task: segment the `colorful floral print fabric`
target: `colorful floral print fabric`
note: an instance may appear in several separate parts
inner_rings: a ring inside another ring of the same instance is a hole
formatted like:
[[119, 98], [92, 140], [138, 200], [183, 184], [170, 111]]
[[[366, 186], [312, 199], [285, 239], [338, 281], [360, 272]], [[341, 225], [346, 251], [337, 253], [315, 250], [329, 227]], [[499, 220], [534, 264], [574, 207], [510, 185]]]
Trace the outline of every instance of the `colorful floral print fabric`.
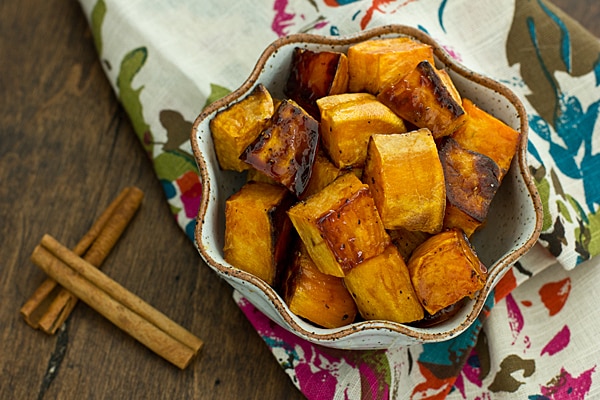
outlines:
[[277, 326], [239, 295], [233, 296], [294, 383], [309, 399], [490, 399], [494, 398], [573, 399], [593, 398], [600, 395], [597, 365], [600, 358], [600, 344], [594, 338], [599, 325], [593, 296], [600, 282], [600, 269], [596, 255], [600, 253], [600, 114], [600, 43], [554, 7], [543, 0], [274, 0], [243, 2], [228, 0], [201, 2], [185, 0], [115, 2], [107, 0], [80, 0], [89, 22], [105, 72], [128, 115], [164, 189], [165, 196], [179, 225], [192, 241], [202, 186], [189, 141], [192, 123], [203, 107], [236, 88], [245, 80], [262, 50], [276, 38], [299, 31], [341, 36], [385, 24], [408, 24], [429, 33], [462, 63], [509, 86], [523, 100], [530, 118], [529, 164], [544, 205], [544, 222], [539, 244], [505, 275], [477, 321], [464, 334], [448, 342], [392, 348], [384, 351], [340, 351], [309, 344]]

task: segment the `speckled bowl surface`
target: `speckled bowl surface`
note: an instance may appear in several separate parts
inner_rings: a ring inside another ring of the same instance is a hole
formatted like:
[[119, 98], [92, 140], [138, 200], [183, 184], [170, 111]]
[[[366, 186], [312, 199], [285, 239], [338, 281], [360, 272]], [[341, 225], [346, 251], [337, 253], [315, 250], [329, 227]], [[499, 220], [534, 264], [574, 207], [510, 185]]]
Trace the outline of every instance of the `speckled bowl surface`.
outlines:
[[[202, 196], [195, 236], [196, 244], [203, 259], [215, 272], [271, 319], [286, 329], [311, 342], [329, 347], [345, 349], [378, 349], [407, 344], [444, 341], [457, 336], [473, 323], [481, 311], [488, 296], [506, 271], [535, 244], [540, 232], [542, 219], [541, 203], [526, 163], [527, 133], [527, 117], [523, 105], [511, 91], [497, 82], [471, 71], [460, 65], [427, 35], [411, 27], [391, 25], [344, 37], [327, 37], [305, 34], [292, 35], [278, 39], [264, 50], [251, 74], [240, 88], [206, 108], [195, 121], [191, 136], [191, 143], [202, 179]], [[388, 321], [361, 321], [337, 329], [324, 329], [311, 324], [291, 313], [281, 297], [264, 281], [227, 263], [223, 257], [225, 200], [245, 183], [245, 175], [220, 169], [213, 146], [209, 123], [217, 112], [242, 99], [259, 83], [263, 83], [276, 98], [284, 98], [283, 88], [288, 77], [292, 51], [296, 46], [313, 50], [345, 51], [350, 45], [373, 38], [403, 36], [414, 38], [433, 47], [438, 67], [446, 67], [461, 95], [470, 98], [480, 107], [522, 133], [521, 143], [511, 167], [493, 201], [486, 226], [473, 236], [472, 242], [481, 261], [488, 267], [489, 275], [485, 287], [452, 318], [433, 327], [417, 328]]]

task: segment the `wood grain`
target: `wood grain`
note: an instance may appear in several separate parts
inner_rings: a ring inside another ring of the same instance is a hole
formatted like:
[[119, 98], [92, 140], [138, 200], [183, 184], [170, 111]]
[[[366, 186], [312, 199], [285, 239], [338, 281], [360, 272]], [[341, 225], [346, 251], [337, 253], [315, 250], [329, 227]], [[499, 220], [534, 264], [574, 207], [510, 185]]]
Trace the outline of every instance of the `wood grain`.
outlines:
[[[232, 300], [230, 287], [203, 265], [195, 249], [172, 218], [161, 188], [124, 112], [116, 100], [99, 63], [87, 23], [77, 2], [52, 0], [44, 1], [23, 0], [19, 2], [2, 2], [0, 6], [0, 194], [0, 371], [0, 398], [36, 399], [102, 398], [291, 399], [303, 398], [258, 335]], [[127, 185], [139, 186], [146, 195], [140, 211], [104, 264], [103, 271], [134, 293], [201, 338], [205, 343], [201, 356], [183, 372], [160, 358], [83, 304], [79, 304], [63, 329], [54, 337], [27, 327], [17, 311], [44, 278], [44, 274], [29, 262], [29, 256], [45, 232], [49, 233], [71, 248], [86, 231], [100, 211]], [[596, 0], [580, 1], [556, 0], [556, 4], [599, 37], [600, 8]]]

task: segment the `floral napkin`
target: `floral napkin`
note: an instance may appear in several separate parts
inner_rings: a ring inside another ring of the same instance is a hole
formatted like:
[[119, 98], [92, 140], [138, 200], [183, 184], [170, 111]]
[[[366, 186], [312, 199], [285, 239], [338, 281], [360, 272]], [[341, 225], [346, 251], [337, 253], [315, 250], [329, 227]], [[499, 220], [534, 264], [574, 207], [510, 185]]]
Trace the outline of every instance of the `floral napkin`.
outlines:
[[594, 339], [600, 326], [593, 296], [600, 286], [600, 251], [600, 42], [545, 0], [258, 0], [250, 2], [231, 0], [147, 0], [143, 1], [79, 0], [89, 22], [106, 75], [127, 112], [163, 186], [166, 198], [178, 223], [191, 241], [202, 188], [189, 140], [192, 123], [204, 106], [242, 85], [263, 49], [279, 36], [300, 32], [342, 36], [384, 24], [407, 24], [427, 32], [467, 67], [506, 84], [523, 100], [530, 118], [529, 164], [542, 199], [544, 210], [543, 232], [537, 245], [508, 272], [496, 289], [477, 322], [459, 337], [442, 343], [408, 346], [376, 351], [340, 351], [309, 344], [272, 323], [239, 294], [233, 296], [293, 382], [309, 399], [488, 398], [570, 399], [600, 397], [600, 343]]

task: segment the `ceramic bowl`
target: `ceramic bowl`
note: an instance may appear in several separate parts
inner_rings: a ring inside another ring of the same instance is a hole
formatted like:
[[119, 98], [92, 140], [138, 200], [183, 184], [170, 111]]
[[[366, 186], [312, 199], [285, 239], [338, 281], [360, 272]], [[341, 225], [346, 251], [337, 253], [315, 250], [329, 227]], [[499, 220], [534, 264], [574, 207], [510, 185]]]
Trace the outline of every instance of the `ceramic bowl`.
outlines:
[[[542, 218], [541, 203], [526, 163], [527, 133], [528, 124], [525, 110], [521, 102], [509, 89], [495, 81], [469, 70], [455, 61], [427, 35], [414, 28], [394, 25], [382, 27], [345, 37], [327, 37], [305, 34], [292, 35], [278, 39], [264, 50], [251, 74], [240, 88], [203, 110], [194, 123], [191, 138], [193, 150], [200, 171], [202, 183], [202, 195], [195, 234], [196, 245], [206, 264], [260, 310], [275, 322], [296, 335], [316, 344], [343, 349], [379, 349], [399, 345], [444, 341], [455, 337], [465, 330], [476, 320], [492, 290], [507, 270], [534, 245], [539, 235]], [[223, 257], [225, 200], [245, 183], [245, 175], [220, 169], [213, 146], [209, 123], [217, 112], [242, 99], [259, 83], [263, 83], [276, 98], [284, 98], [283, 89], [288, 76], [292, 51], [296, 46], [316, 51], [322, 50], [345, 51], [350, 45], [373, 38], [408, 36], [430, 45], [434, 48], [436, 63], [439, 67], [446, 67], [461, 94], [471, 99], [480, 107], [522, 133], [522, 138], [517, 154], [491, 206], [486, 226], [472, 237], [472, 242], [482, 262], [488, 267], [489, 276], [485, 287], [450, 319], [433, 327], [419, 328], [383, 320], [361, 321], [336, 329], [326, 329], [315, 326], [293, 314], [278, 294], [262, 280], [227, 263]]]

